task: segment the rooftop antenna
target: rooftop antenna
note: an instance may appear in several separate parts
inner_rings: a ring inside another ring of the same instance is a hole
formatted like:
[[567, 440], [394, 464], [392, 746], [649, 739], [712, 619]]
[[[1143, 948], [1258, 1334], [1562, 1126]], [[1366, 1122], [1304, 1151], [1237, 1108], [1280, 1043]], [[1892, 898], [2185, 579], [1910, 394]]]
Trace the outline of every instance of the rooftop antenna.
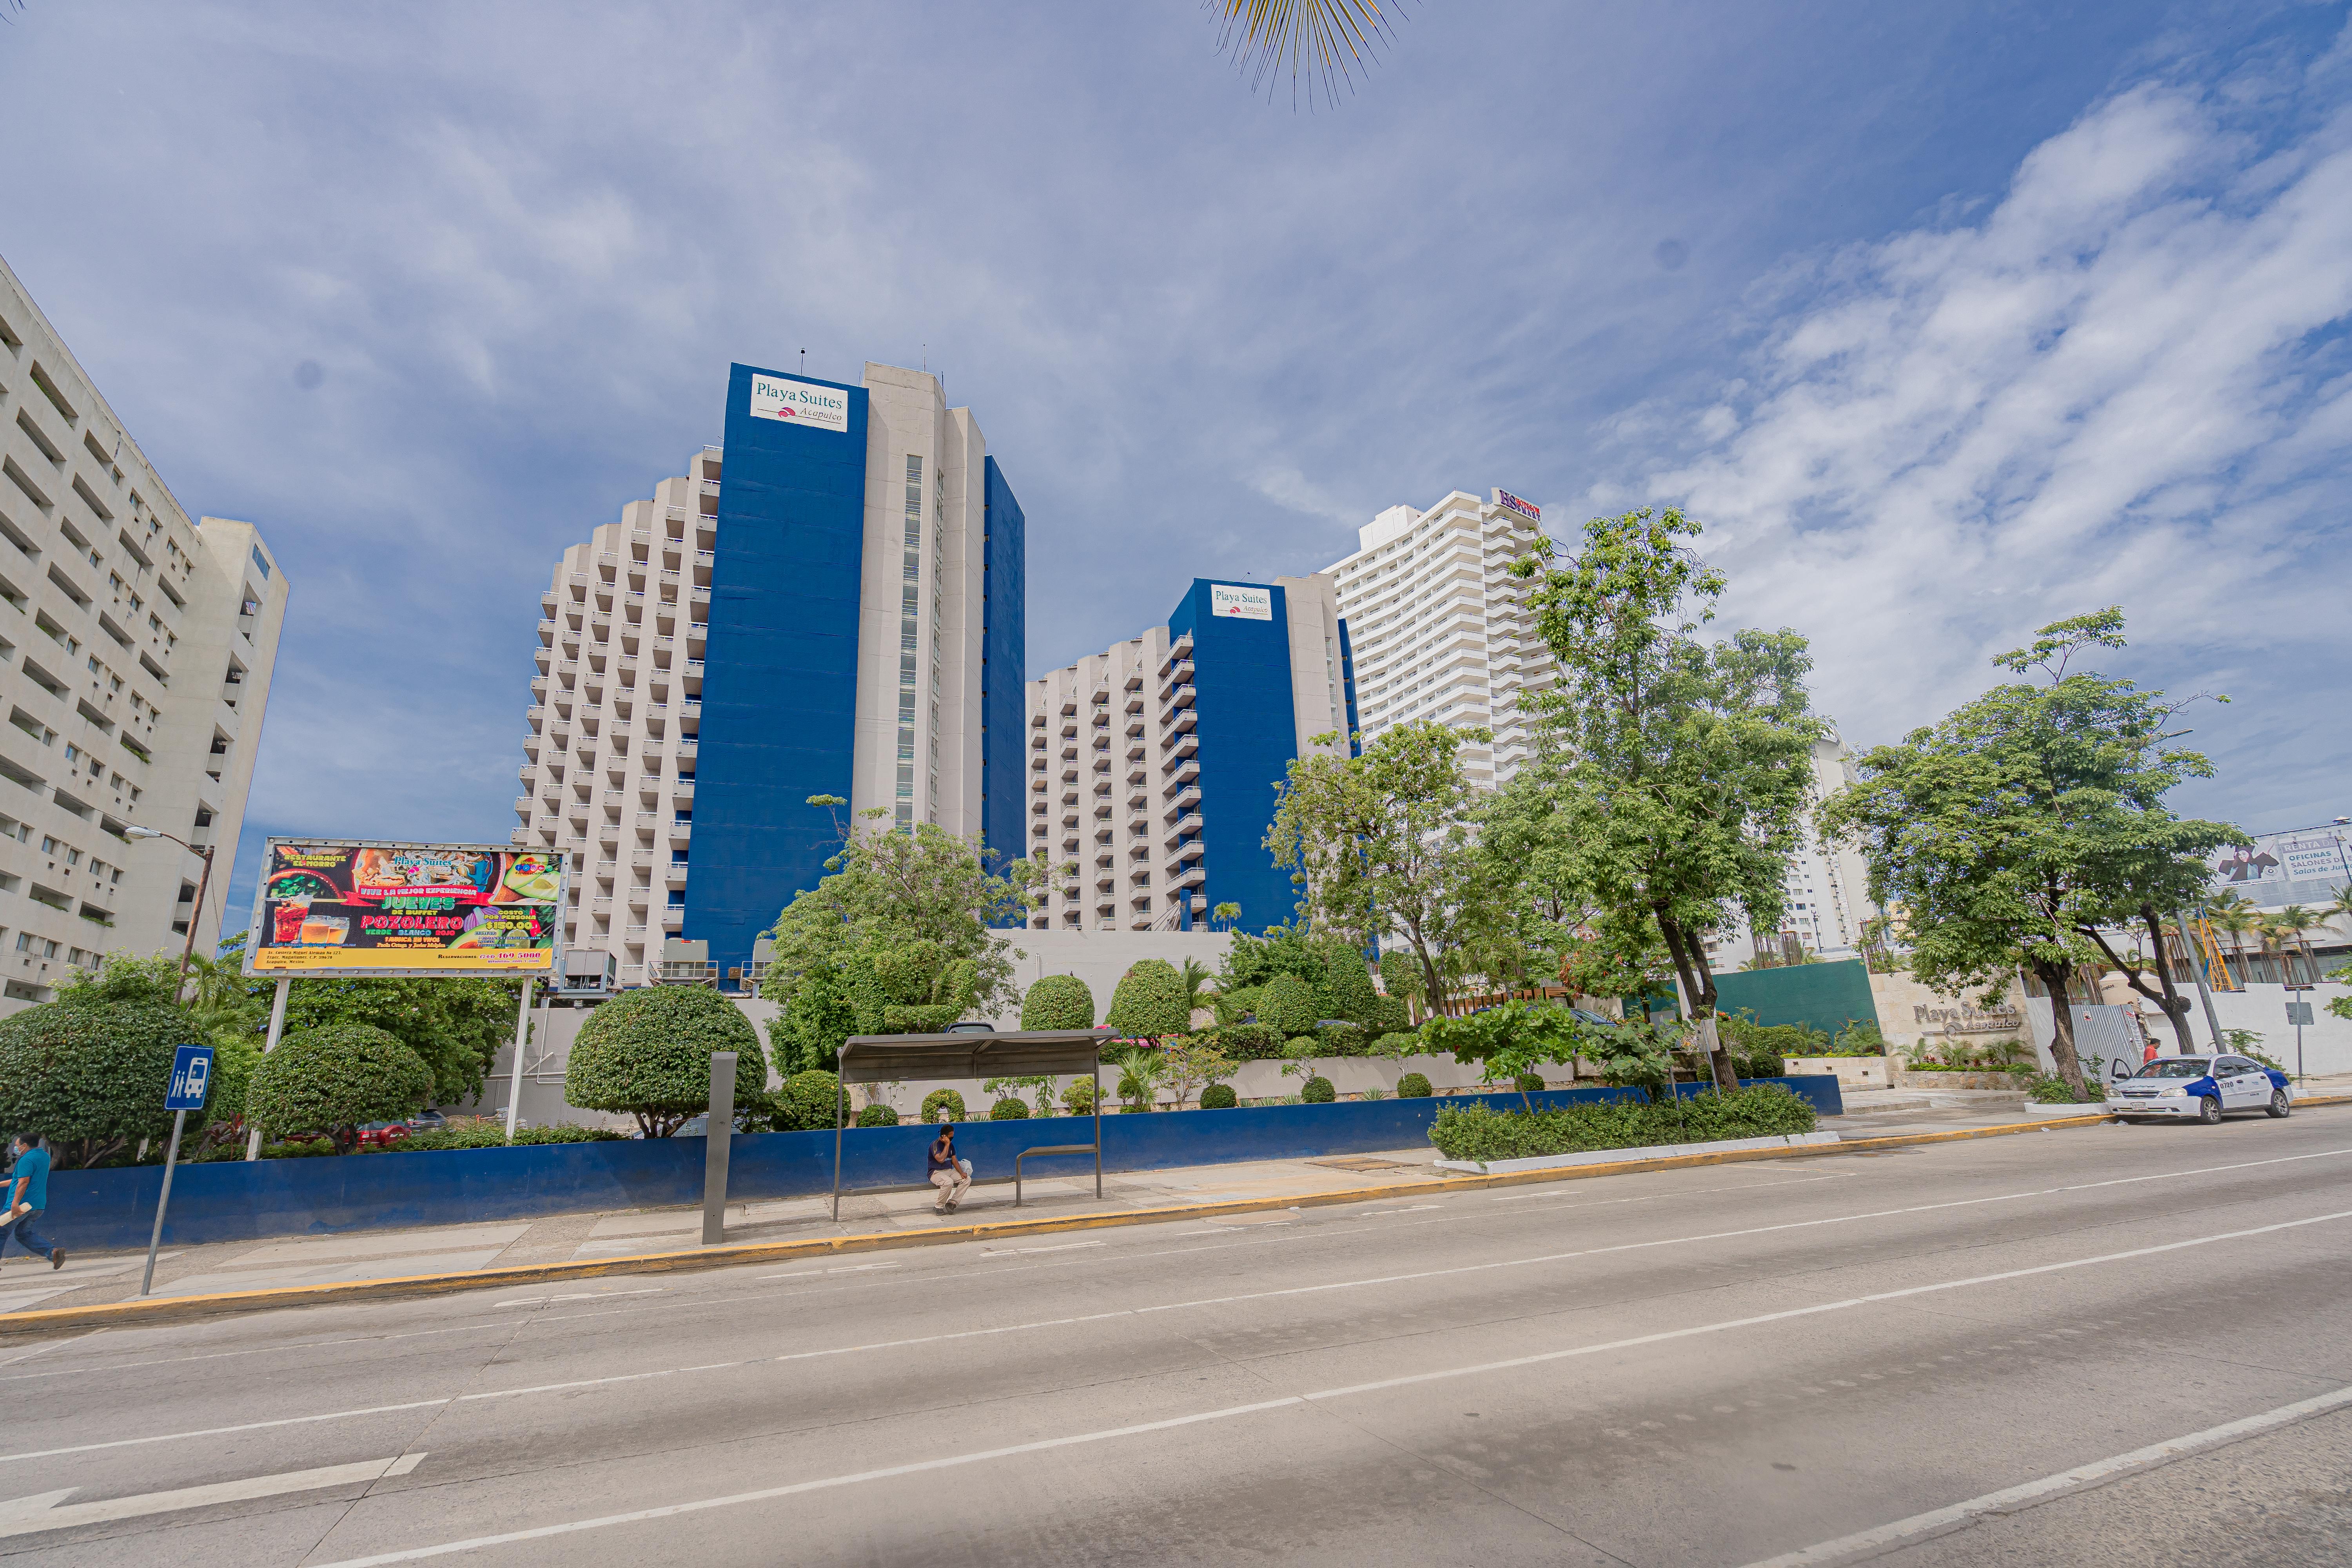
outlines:
[[807, 351], [804, 347], [799, 351], [800, 358], [800, 370], [802, 374], [805, 376], [805, 362]]

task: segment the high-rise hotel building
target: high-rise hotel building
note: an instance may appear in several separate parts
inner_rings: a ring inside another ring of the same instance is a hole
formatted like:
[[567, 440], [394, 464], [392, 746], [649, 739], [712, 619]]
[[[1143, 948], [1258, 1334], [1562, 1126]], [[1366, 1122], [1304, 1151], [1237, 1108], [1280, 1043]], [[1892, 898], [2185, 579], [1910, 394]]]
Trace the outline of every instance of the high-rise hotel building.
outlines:
[[1507, 781], [1530, 753], [1529, 698], [1557, 683], [1558, 663], [1537, 634], [1529, 604], [1533, 583], [1509, 575], [1510, 564], [1530, 553], [1542, 531], [1539, 510], [1498, 489], [1486, 500], [1454, 490], [1425, 510], [1400, 505], [1382, 511], [1360, 531], [1360, 549], [1327, 569], [1338, 586], [1339, 609], [1352, 632], [1363, 735], [1368, 739], [1394, 725], [1425, 719], [1460, 729], [1490, 728], [1494, 741], [1464, 745], [1464, 770], [1474, 785], [1492, 788]]
[[1011, 860], [1022, 855], [1023, 513], [969, 408], [949, 408], [938, 376], [870, 363], [856, 386], [734, 364], [727, 394], [723, 442], [566, 555], [548, 600], [517, 839], [568, 850], [580, 907], [567, 916], [567, 946], [612, 953], [620, 984], [656, 981], [666, 934], [705, 944], [718, 975], [749, 984], [754, 944], [798, 890], [815, 888], [836, 842], [834, 814], [809, 797], [842, 796], [845, 817], [878, 808], [887, 828], [929, 822]]
[[[47, 1000], [73, 972], [98, 969], [109, 953], [178, 952], [190, 936], [207, 953], [218, 937], [289, 594], [288, 581], [252, 524], [187, 515], [10, 269], [0, 261], [0, 700], [9, 722], [0, 732], [0, 1013]], [[172, 837], [132, 842], [123, 831], [136, 826]], [[209, 878], [198, 850], [214, 852]]]
[[1259, 929], [1291, 919], [1298, 893], [1263, 844], [1290, 761], [1319, 749], [1344, 756], [1356, 724], [1349, 637], [1330, 577], [1319, 574], [1258, 584], [1195, 581], [1163, 626], [1028, 683], [1029, 858], [1056, 869], [1046, 902], [1032, 915], [1033, 928], [1072, 930], [1191, 929], [1208, 922], [1218, 905], [1234, 904], [1240, 928]]

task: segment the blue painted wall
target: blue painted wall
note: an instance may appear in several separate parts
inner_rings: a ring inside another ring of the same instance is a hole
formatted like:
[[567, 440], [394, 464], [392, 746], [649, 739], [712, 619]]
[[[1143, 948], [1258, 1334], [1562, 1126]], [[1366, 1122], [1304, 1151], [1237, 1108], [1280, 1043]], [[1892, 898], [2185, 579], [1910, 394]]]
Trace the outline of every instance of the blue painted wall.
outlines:
[[1351, 756], [1360, 756], [1362, 749], [1358, 736], [1360, 728], [1351, 643], [1348, 625], [1344, 617], [1338, 620], [1343, 691], [1349, 738], [1349, 750]]
[[1026, 855], [1024, 679], [1025, 676], [1025, 517], [993, 457], [985, 459], [982, 706], [982, 835], [984, 847], [998, 853], [987, 865], [994, 871]]
[[1255, 930], [1286, 922], [1293, 917], [1298, 894], [1288, 871], [1276, 868], [1263, 842], [1297, 742], [1285, 589], [1268, 584], [1273, 618], [1266, 622], [1213, 616], [1209, 579], [1197, 579], [1169, 617], [1171, 640], [1190, 632], [1193, 639], [1205, 881], [1201, 889], [1211, 907], [1228, 900], [1241, 906], [1240, 930]]
[[[698, 1204], [706, 1144], [698, 1138], [211, 1163], [179, 1168], [163, 1241], [170, 1246], [520, 1218], [625, 1208]], [[1519, 1110], [1521, 1096], [1498, 1094], [1103, 1117], [1105, 1170], [1120, 1171], [1372, 1152], [1423, 1145], [1438, 1107], [1484, 1103], [1498, 1110]], [[162, 1178], [159, 1166], [130, 1170], [53, 1171], [44, 1231], [68, 1249], [144, 1248]], [[730, 1199], [747, 1201], [821, 1194], [832, 1186], [832, 1132], [736, 1135], [730, 1148]], [[843, 1136], [843, 1189], [919, 1184], [923, 1179], [923, 1148], [936, 1130], [912, 1125], [848, 1130]], [[959, 1124], [958, 1147], [983, 1180], [1011, 1176], [1014, 1154], [1030, 1146], [1085, 1140], [1091, 1121], [1062, 1119]], [[1843, 1110], [1835, 1079], [1824, 1076], [1776, 1079], [1831, 1116]], [[1531, 1094], [1536, 1109], [1633, 1097], [1635, 1090], [1597, 1088]], [[1036, 1174], [1071, 1175], [1092, 1172], [1092, 1156], [1058, 1156], [1025, 1163]]]
[[[749, 963], [754, 942], [798, 890], [815, 887], [834, 842], [832, 818], [804, 803], [812, 794], [851, 795], [866, 482], [867, 395], [864, 388], [824, 381], [850, 399], [846, 432], [750, 416], [751, 366], [736, 363], [730, 370], [688, 881], [683, 935], [710, 942], [710, 959], [722, 969]], [[811, 383], [816, 379], [760, 369], [757, 374]]]

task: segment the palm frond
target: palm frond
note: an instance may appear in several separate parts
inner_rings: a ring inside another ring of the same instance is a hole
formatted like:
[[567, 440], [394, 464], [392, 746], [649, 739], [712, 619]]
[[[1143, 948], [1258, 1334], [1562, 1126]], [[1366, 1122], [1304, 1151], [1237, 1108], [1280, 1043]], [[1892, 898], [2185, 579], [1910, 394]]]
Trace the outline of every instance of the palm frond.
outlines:
[[1340, 84], [1353, 93], [1360, 75], [1367, 75], [1382, 44], [1394, 41], [1394, 24], [1401, 15], [1402, 0], [1203, 0], [1204, 5], [1222, 9], [1218, 49], [1232, 54], [1237, 71], [1248, 79], [1253, 94], [1264, 84], [1272, 90], [1286, 75], [1295, 110], [1303, 93], [1310, 110], [1319, 89], [1324, 101], [1336, 107]]

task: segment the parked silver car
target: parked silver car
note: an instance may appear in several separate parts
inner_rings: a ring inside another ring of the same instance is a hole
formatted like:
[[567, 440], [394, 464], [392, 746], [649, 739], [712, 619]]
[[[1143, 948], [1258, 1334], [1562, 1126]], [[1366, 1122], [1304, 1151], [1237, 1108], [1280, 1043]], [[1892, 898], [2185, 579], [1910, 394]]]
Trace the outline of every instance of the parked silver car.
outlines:
[[2294, 1090], [2286, 1075], [2242, 1057], [2223, 1055], [2217, 1057], [2165, 1057], [2147, 1062], [2136, 1074], [2113, 1083], [2108, 1093], [2108, 1108], [2123, 1121], [2195, 1120], [2207, 1124], [2218, 1123], [2228, 1111], [2262, 1110], [2273, 1119], [2289, 1116]]

